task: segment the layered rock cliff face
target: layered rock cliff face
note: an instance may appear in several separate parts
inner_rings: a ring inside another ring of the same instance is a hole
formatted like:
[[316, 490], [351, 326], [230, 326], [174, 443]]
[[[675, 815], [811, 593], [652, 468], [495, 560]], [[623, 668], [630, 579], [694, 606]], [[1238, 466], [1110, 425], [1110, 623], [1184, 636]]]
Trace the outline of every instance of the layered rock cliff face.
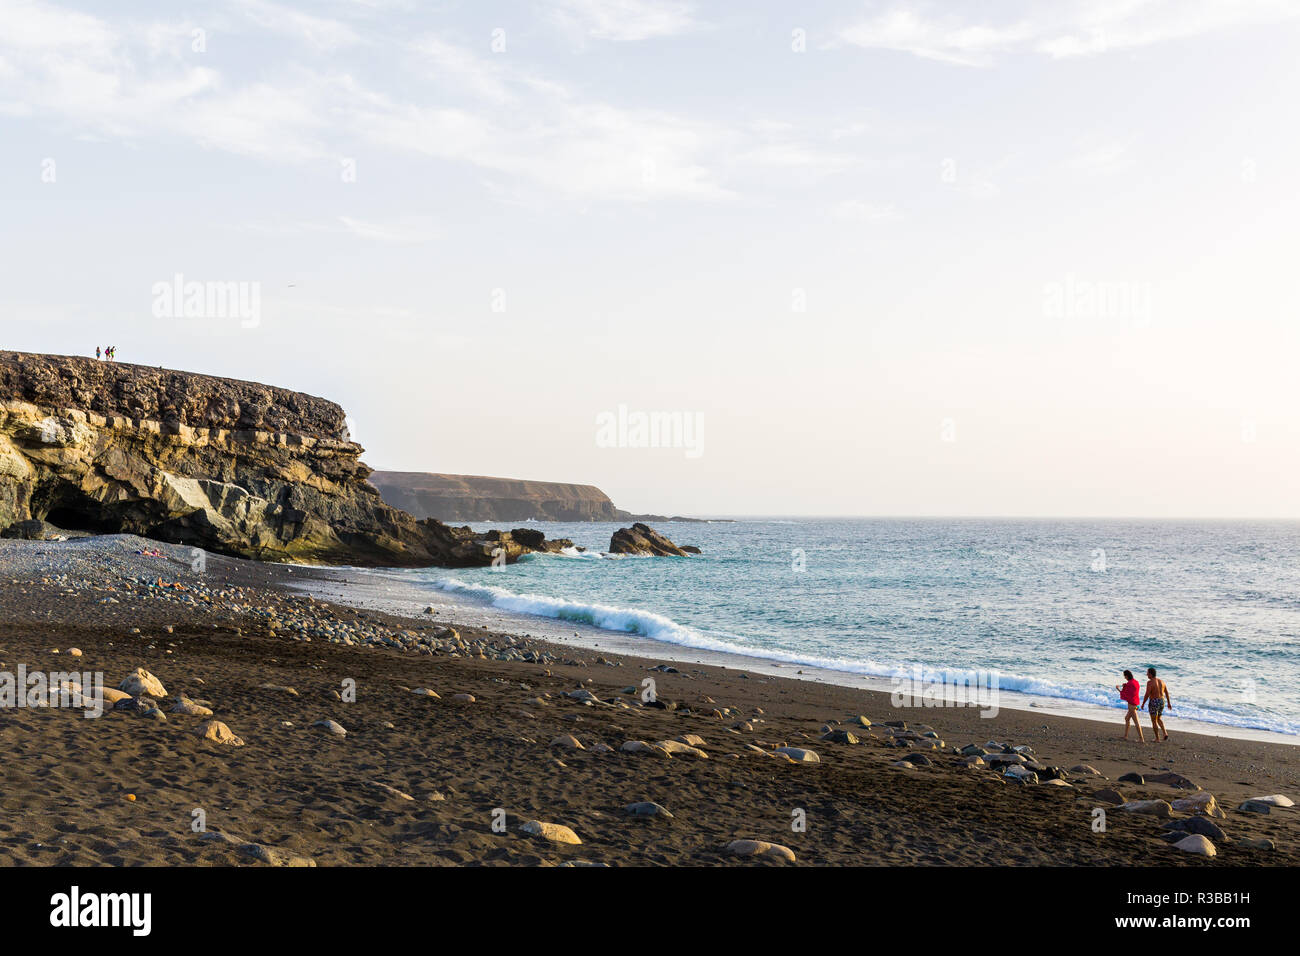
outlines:
[[385, 503], [368, 478], [371, 469], [359, 460], [363, 448], [348, 440], [342, 408], [327, 400], [269, 386], [174, 371], [70, 357], [0, 352], [0, 532], [33, 521], [101, 533], [128, 532], [232, 555], [264, 560], [401, 566], [467, 566], [514, 559], [529, 549], [505, 531], [489, 536], [416, 518]]
[[586, 485], [489, 477], [409, 472], [375, 471], [370, 478], [387, 503], [421, 517], [430, 517], [445, 521], [514, 521], [529, 520], [572, 522], [619, 520], [622, 513], [600, 489]]

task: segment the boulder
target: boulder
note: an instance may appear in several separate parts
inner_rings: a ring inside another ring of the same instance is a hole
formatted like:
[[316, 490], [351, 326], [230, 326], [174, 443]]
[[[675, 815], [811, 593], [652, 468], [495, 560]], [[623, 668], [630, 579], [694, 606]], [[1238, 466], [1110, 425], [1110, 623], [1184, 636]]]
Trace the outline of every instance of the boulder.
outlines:
[[1276, 849], [1276, 845], [1273, 840], [1265, 838], [1242, 838], [1237, 841], [1237, 845], [1247, 849], [1267, 851], [1272, 851]]
[[120, 682], [119, 689], [133, 697], [145, 696], [159, 698], [168, 696], [164, 686], [154, 675], [142, 668], [138, 668]]
[[686, 755], [693, 756], [700, 759], [708, 759], [707, 753], [696, 747], [673, 740], [661, 740], [656, 743], [657, 746], [671, 755]]
[[1215, 857], [1217, 852], [1214, 843], [1204, 835], [1198, 834], [1190, 834], [1172, 845], [1182, 851], [1208, 857]]
[[1250, 802], [1266, 804], [1272, 807], [1281, 808], [1289, 808], [1295, 805], [1291, 799], [1281, 794], [1276, 794], [1252, 798]]
[[611, 537], [609, 552], [616, 554], [686, 557], [688, 553], [646, 524], [636, 523], [630, 528], [619, 528]]
[[1221, 808], [1213, 795], [1205, 791], [1200, 791], [1190, 796], [1173, 800], [1171, 806], [1176, 811], [1203, 815], [1218, 818], [1226, 818], [1226, 814]]
[[211, 709], [197, 704], [186, 697], [181, 696], [171, 709], [171, 713], [189, 716], [212, 716], [213, 712]]
[[1097, 791], [1092, 795], [1095, 799], [1101, 802], [1113, 805], [1120, 805], [1127, 802], [1127, 798], [1117, 790], [1106, 788]]
[[1151, 776], [1146, 776], [1145, 782], [1166, 785], [1177, 789], [1200, 790], [1200, 786], [1181, 774], [1166, 772]]
[[1168, 818], [1172, 816], [1172, 806], [1165, 800], [1142, 800], [1128, 802], [1120, 805], [1121, 810], [1132, 813], [1152, 816], [1158, 818]]
[[748, 839], [738, 839], [728, 844], [726, 850], [729, 855], [744, 857], [757, 857], [779, 862], [796, 863], [796, 857], [793, 851], [785, 846], [764, 841]]
[[787, 746], [775, 748], [774, 753], [780, 754], [784, 755], [794, 762], [799, 763], [819, 763], [820, 759], [818, 754], [811, 750], [800, 748]]
[[620, 746], [619, 751], [626, 753], [650, 753], [667, 757], [672, 756], [667, 750], [662, 747], [656, 746], [640, 740], [630, 740], [625, 742]]
[[1195, 816], [1185, 819], [1175, 820], [1165, 824], [1165, 829], [1185, 833], [1202, 835], [1212, 840], [1224, 842], [1227, 838], [1223, 830], [1204, 816]]
[[1236, 809], [1241, 812], [1247, 812], [1259, 814], [1270, 814], [1273, 805], [1267, 802], [1260, 800], [1250, 799], [1240, 804]]
[[846, 730], [836, 729], [822, 735], [820, 739], [834, 743], [847, 744], [859, 744], [859, 738], [851, 732]]
[[650, 801], [645, 801], [626, 805], [623, 810], [632, 816], [647, 817], [660, 817], [666, 819], [673, 819], [674, 815], [661, 805]]
[[1123, 782], [1132, 783], [1140, 786], [1144, 785], [1145, 781], [1142, 774], [1134, 772], [1129, 772], [1119, 777], [1119, 782]]
[[345, 737], [347, 732], [342, 725], [331, 719], [324, 719], [316, 721], [311, 725], [314, 727], [319, 727], [333, 735], [341, 737]]
[[521, 825], [520, 830], [527, 834], [554, 842], [573, 845], [581, 845], [582, 841], [569, 827], [553, 823], [531, 820]]
[[205, 740], [227, 746], [244, 746], [244, 741], [232, 732], [228, 726], [219, 720], [212, 720], [206, 722], [198, 727], [195, 732]]

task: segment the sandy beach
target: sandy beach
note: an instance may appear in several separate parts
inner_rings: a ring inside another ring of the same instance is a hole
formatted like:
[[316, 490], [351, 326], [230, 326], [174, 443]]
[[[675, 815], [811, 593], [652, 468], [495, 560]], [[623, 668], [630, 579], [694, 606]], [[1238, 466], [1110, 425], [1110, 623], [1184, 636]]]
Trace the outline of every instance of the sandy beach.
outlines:
[[[895, 708], [885, 693], [718, 666], [687, 664], [559, 645], [428, 616], [405, 617], [317, 600], [301, 592], [303, 580], [338, 581], [336, 573], [208, 556], [196, 563], [191, 550], [124, 535], [65, 542], [0, 541], [0, 672], [101, 671], [108, 689], [141, 667], [166, 688], [146, 703], [89, 720], [73, 707], [13, 707], [0, 710], [0, 748], [6, 771], [0, 827], [0, 857], [7, 865], [701, 865], [749, 862], [808, 865], [1113, 865], [1268, 866], [1300, 863], [1295, 808], [1237, 809], [1249, 799], [1299, 791], [1300, 750], [1290, 744], [1175, 732], [1169, 743], [1122, 741], [1119, 719], [1102, 722], [1004, 708], [991, 720], [972, 709]], [[1213, 858], [1173, 846], [1176, 835], [1210, 834]], [[243, 745], [207, 740], [199, 732], [215, 719]], [[1033, 768], [1038, 783], [1018, 783], [1003, 772], [1012, 764]], [[788, 848], [745, 855], [747, 839]], [[641, 700], [645, 678], [655, 680], [655, 703]]]

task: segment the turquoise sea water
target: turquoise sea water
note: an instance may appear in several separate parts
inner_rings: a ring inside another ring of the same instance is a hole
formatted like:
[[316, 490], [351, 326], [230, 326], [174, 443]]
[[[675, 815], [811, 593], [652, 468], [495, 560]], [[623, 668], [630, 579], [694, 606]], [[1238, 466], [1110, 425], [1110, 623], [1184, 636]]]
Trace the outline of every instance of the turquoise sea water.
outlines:
[[617, 524], [529, 523], [552, 538], [567, 537], [591, 550], [580, 556], [534, 555], [504, 569], [402, 571], [413, 583], [512, 612], [575, 621], [640, 635], [654, 641], [880, 676], [909, 673], [916, 664], [930, 670], [997, 672], [1002, 690], [1111, 705], [1123, 670], [1156, 666], [1171, 688], [1175, 716], [1292, 734], [1300, 732], [1300, 522], [1211, 522], [937, 519], [757, 519], [713, 524], [665, 523], [656, 527], [679, 544], [698, 544], [705, 554], [687, 559], [600, 556]]

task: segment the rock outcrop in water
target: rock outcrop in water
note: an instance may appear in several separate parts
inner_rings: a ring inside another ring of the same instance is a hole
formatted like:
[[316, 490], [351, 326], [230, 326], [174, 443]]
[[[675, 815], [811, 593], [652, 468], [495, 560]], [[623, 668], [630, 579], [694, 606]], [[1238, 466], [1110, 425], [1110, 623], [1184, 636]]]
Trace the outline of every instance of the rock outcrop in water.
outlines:
[[548, 548], [522, 544], [509, 532], [480, 533], [414, 517], [385, 503], [369, 480], [370, 470], [360, 459], [363, 448], [348, 439], [343, 409], [328, 400], [274, 387], [183, 372], [69, 357], [0, 352], [0, 530], [28, 534], [38, 520], [60, 528], [106, 533], [130, 533], [258, 560], [409, 566], [477, 566]]
[[687, 548], [679, 547], [666, 537], [644, 523], [636, 523], [630, 528], [621, 528], [612, 535], [609, 549], [610, 553], [621, 554], [665, 556], [686, 556], [700, 553], [698, 548]]

